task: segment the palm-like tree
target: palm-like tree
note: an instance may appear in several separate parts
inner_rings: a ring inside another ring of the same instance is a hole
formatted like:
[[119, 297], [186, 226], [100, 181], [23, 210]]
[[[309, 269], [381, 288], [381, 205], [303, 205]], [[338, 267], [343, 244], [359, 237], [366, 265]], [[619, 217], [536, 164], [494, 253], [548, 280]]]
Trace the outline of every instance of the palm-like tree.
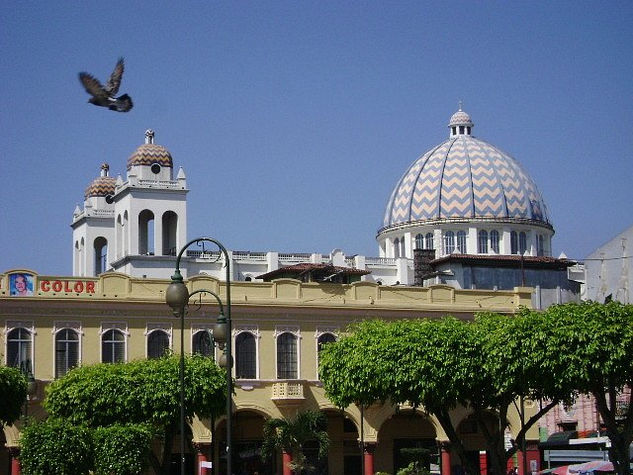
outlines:
[[329, 444], [329, 437], [326, 430], [327, 420], [324, 414], [318, 411], [306, 411], [298, 413], [295, 418], [275, 418], [267, 420], [264, 425], [263, 432], [264, 440], [261, 451], [262, 457], [266, 459], [273, 455], [278, 449], [291, 455], [293, 460], [290, 467], [294, 472], [299, 473], [303, 470], [313, 470], [308, 464], [303, 451], [303, 443], [316, 440], [318, 444], [318, 454], [319, 460], [327, 455]]

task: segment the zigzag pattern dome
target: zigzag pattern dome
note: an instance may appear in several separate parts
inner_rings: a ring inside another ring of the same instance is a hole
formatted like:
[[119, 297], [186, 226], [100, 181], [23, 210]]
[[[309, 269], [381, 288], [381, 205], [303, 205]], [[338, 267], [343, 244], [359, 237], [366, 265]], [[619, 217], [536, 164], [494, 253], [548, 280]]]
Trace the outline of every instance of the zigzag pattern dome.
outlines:
[[85, 200], [89, 197], [105, 197], [109, 195], [113, 195], [115, 191], [116, 179], [108, 175], [109, 165], [104, 163], [101, 167], [101, 175], [91, 182], [91, 184], [85, 189], [84, 196]]
[[497, 220], [527, 222], [551, 228], [546, 205], [535, 183], [516, 160], [496, 147], [469, 134], [473, 125], [469, 115], [459, 109], [452, 117], [449, 124], [451, 135], [449, 139], [425, 153], [412, 164], [395, 186], [386, 207], [381, 231], [410, 224], [457, 220]]
[[172, 157], [169, 151], [164, 147], [153, 143], [154, 139], [154, 131], [150, 129], [145, 132], [146, 139], [145, 143], [139, 146], [132, 155], [128, 158], [127, 165], [127, 170], [130, 170], [132, 166], [139, 165], [151, 166], [152, 164], [156, 163], [163, 167], [173, 167]]
[[127, 165], [128, 170], [135, 165], [145, 165], [149, 166], [155, 163], [157, 163], [162, 166], [168, 167], [172, 167], [172, 158], [170, 152], [165, 147], [154, 144], [143, 144], [137, 148], [135, 152], [128, 158]]

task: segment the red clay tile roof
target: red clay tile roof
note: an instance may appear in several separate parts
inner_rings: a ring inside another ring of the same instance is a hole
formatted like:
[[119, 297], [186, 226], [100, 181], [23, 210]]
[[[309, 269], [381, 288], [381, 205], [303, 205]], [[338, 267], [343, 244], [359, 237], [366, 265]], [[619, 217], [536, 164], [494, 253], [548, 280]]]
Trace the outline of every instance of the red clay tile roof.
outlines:
[[[487, 255], [465, 254], [452, 254], [431, 261], [430, 265], [434, 267], [440, 264], [451, 262], [459, 262], [472, 265], [507, 267], [515, 267], [520, 266], [522, 259], [520, 255]], [[565, 269], [576, 264], [576, 262], [571, 260], [542, 256], [525, 256], [523, 259], [523, 267], [528, 268], [557, 269]]]
[[273, 279], [281, 275], [294, 274], [299, 276], [309, 272], [318, 271], [321, 273], [340, 273], [350, 275], [366, 275], [371, 273], [371, 271], [364, 270], [348, 267], [334, 266], [330, 264], [302, 263], [286, 266], [258, 276], [255, 278], [264, 280], [269, 279]]

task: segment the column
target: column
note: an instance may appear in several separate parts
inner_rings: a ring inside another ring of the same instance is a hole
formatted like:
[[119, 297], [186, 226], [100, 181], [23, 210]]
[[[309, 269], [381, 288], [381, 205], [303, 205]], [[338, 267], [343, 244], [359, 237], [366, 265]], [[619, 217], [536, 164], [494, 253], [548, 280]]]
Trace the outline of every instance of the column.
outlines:
[[527, 442], [526, 453], [526, 461], [525, 465], [527, 473], [524, 473], [524, 465], [523, 460], [524, 454], [520, 451], [517, 452], [518, 456], [518, 475], [527, 475], [540, 470], [539, 466], [540, 454], [538, 448], [538, 444], [534, 442]]
[[18, 458], [20, 450], [19, 447], [9, 447], [8, 449], [11, 459], [11, 475], [20, 475], [21, 471], [20, 463]]
[[537, 442], [528, 442], [527, 447], [527, 469], [528, 473], [537, 473], [540, 469], [540, 453]]
[[364, 460], [364, 475], [374, 475], [374, 455], [376, 444], [370, 442], [365, 444], [363, 452]]
[[440, 447], [441, 457], [441, 475], [451, 475], [451, 462], [450, 445], [447, 443], [441, 443]]
[[211, 444], [207, 443], [196, 442], [193, 444], [197, 454], [196, 459], [197, 459], [198, 475], [206, 475], [211, 473], [211, 463], [209, 462], [207, 454], [209, 453], [210, 447]]
[[[524, 460], [524, 453], [520, 450], [518, 450], [517, 453], [518, 474], [519, 475], [525, 475], [523, 467], [524, 467], [523, 458]], [[528, 469], [529, 471], [529, 466]]]
[[480, 473], [481, 475], [485, 475], [488, 473], [487, 452], [485, 451], [479, 451], [479, 463]]
[[283, 475], [292, 475], [292, 471], [289, 465], [292, 461], [292, 456], [289, 452], [282, 451], [282, 471]]

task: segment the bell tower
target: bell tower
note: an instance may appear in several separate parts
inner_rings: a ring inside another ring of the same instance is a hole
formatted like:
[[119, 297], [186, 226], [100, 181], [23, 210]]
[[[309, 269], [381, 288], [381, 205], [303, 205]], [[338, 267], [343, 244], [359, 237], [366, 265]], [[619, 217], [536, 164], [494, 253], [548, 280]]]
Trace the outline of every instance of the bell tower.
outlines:
[[75, 209], [71, 226], [73, 230], [73, 276], [94, 276], [106, 271], [115, 271], [137, 276], [170, 277], [177, 251], [187, 242], [187, 209], [186, 196], [188, 192], [184, 170], [180, 168], [174, 178], [172, 156], [166, 148], [154, 143], [155, 132], [147, 129], [144, 143], [137, 148], [128, 159], [125, 180], [119, 175], [116, 179], [110, 176], [108, 163], [101, 166], [101, 175], [86, 188], [83, 210], [78, 205]]
[[109, 176], [109, 167], [108, 163], [102, 163], [100, 175], [85, 189], [84, 197], [83, 210], [77, 205], [74, 211], [71, 226], [73, 230], [73, 276], [96, 276], [110, 269], [110, 262], [113, 256], [114, 234], [114, 203], [113, 196], [115, 192], [115, 179]]
[[145, 132], [145, 143], [138, 147], [128, 159], [126, 181], [119, 176], [115, 183], [114, 206], [115, 248], [113, 264], [114, 270], [133, 275], [146, 275], [145, 269], [156, 267], [154, 256], [175, 256], [177, 251], [186, 241], [187, 215], [186, 201], [187, 187], [185, 174], [182, 168], [178, 169], [177, 177], [173, 177], [173, 163], [171, 153], [164, 147], [154, 143], [155, 132], [150, 129]]

